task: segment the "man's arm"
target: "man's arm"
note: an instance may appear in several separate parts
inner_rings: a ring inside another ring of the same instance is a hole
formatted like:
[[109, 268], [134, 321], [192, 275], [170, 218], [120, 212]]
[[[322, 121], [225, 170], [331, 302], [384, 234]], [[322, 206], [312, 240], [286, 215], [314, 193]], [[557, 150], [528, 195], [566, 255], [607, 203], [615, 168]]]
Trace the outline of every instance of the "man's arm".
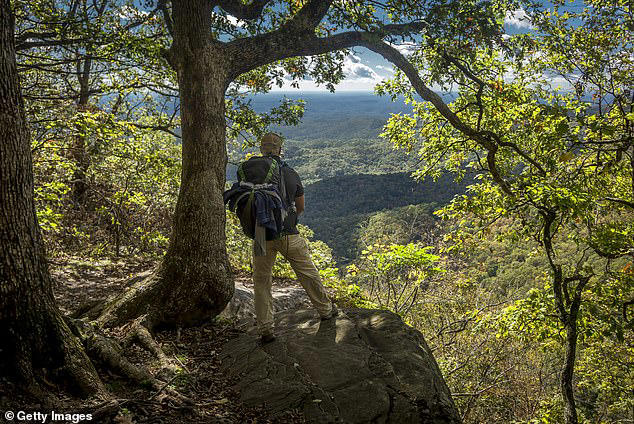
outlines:
[[295, 198], [295, 205], [297, 213], [298, 216], [302, 214], [304, 210], [305, 206], [305, 199], [303, 193], [302, 195]]

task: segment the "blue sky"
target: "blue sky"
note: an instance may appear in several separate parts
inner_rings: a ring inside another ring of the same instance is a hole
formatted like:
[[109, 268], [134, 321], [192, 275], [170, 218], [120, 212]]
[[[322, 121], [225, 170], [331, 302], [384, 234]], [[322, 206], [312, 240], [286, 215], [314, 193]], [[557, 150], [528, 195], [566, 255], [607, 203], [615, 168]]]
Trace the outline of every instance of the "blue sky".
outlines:
[[[353, 48], [344, 61], [344, 69], [345, 79], [335, 87], [337, 92], [373, 92], [375, 85], [383, 80], [391, 78], [394, 74], [393, 66], [379, 55], [361, 47]], [[506, 34], [511, 35], [533, 31], [533, 28], [524, 9], [518, 9], [513, 12], [509, 12], [505, 18], [504, 27]], [[318, 86], [313, 80], [304, 80], [299, 83], [299, 88], [295, 88], [290, 85], [292, 81], [288, 80], [283, 87], [274, 86], [272, 91], [277, 92], [329, 92], [324, 86]], [[571, 89], [570, 83], [560, 76], [545, 76], [553, 88]], [[560, 11], [573, 10], [577, 11], [581, 8], [587, 7], [583, 0], [569, 0], [559, 9]], [[227, 15], [229, 22], [237, 27], [241, 27], [244, 23], [232, 16]], [[395, 46], [406, 55], [413, 46], [405, 44]], [[552, 8], [554, 4], [548, 0], [540, 3], [542, 8]], [[512, 74], [504, 77], [512, 80]]]
[[[372, 92], [377, 83], [394, 75], [393, 66], [379, 55], [367, 49], [359, 47], [353, 49], [352, 53], [347, 57], [344, 63], [344, 72], [346, 77], [336, 88], [337, 91], [361, 91]], [[520, 9], [514, 13], [507, 15], [505, 21], [505, 29], [508, 34], [514, 34], [530, 30], [531, 26], [524, 11]], [[290, 83], [281, 88], [275, 86], [272, 91], [308, 91], [327, 92], [328, 90], [323, 86], [316, 85], [314, 81], [306, 80], [300, 82], [300, 89], [291, 88]], [[396, 46], [402, 52], [406, 54], [411, 47], [405, 44]]]

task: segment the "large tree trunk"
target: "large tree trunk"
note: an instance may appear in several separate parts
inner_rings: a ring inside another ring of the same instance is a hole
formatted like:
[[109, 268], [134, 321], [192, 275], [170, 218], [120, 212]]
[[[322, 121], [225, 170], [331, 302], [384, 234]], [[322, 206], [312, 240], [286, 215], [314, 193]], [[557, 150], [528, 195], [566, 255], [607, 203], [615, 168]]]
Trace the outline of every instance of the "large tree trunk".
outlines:
[[224, 97], [227, 86], [227, 61], [221, 49], [212, 43], [211, 26], [211, 2], [206, 0], [173, 1], [174, 41], [169, 53], [170, 63], [178, 73], [181, 105], [182, 135], [182, 169], [181, 184], [173, 221], [173, 228], [167, 253], [158, 269], [150, 279], [138, 283], [108, 306], [99, 318], [101, 324], [107, 326], [119, 325], [130, 319], [143, 316], [147, 327], [193, 325], [216, 315], [223, 310], [233, 294], [234, 287], [225, 244], [225, 210], [222, 197], [225, 181], [226, 156], [225, 133], [225, 108]]
[[0, 0], [0, 272], [0, 374], [13, 377], [32, 387], [36, 387], [38, 371], [43, 368], [60, 372], [60, 377], [69, 378], [78, 391], [87, 394], [100, 390], [101, 385], [93, 365], [85, 354], [80, 342], [71, 332], [55, 303], [35, 211], [33, 196], [33, 179], [30, 141], [17, 74], [13, 33], [13, 18], [8, 0]]

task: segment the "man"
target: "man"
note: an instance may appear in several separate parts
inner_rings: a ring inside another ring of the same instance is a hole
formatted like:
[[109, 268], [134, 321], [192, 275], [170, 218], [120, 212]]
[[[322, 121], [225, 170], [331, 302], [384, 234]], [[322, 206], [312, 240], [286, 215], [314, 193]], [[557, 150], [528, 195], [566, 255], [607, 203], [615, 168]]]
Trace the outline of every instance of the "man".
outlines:
[[[271, 292], [272, 270], [278, 251], [288, 260], [296, 275], [322, 319], [326, 320], [338, 315], [338, 311], [336, 307], [329, 299], [320, 279], [319, 273], [312, 261], [308, 249], [307, 241], [299, 235], [297, 228], [297, 218], [305, 209], [304, 190], [300, 179], [295, 170], [288, 166], [282, 166], [281, 171], [286, 193], [282, 193], [290, 205], [287, 217], [284, 222], [282, 237], [278, 239], [266, 241], [266, 252], [264, 256], [254, 256], [253, 263], [253, 276], [255, 296], [255, 305], [258, 328], [262, 343], [268, 343], [275, 340], [273, 325], [273, 301]], [[267, 133], [261, 138], [260, 150], [263, 155], [273, 157], [281, 162], [280, 158], [282, 143], [281, 137], [273, 133]]]

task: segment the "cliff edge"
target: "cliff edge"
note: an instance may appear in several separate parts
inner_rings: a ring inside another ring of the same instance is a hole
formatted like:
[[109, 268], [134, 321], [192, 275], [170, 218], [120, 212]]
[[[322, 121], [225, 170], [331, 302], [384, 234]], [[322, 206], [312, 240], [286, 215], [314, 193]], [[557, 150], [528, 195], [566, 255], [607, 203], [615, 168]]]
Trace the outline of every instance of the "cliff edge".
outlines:
[[404, 323], [398, 315], [382, 310], [344, 309], [336, 319], [322, 321], [313, 309], [293, 309], [276, 314], [276, 341], [262, 346], [255, 332], [245, 333], [224, 345], [221, 356], [224, 372], [236, 381], [235, 387], [246, 405], [266, 407], [272, 417], [289, 410], [300, 410], [309, 423], [460, 423], [459, 415], [432, 353], [420, 333]]

